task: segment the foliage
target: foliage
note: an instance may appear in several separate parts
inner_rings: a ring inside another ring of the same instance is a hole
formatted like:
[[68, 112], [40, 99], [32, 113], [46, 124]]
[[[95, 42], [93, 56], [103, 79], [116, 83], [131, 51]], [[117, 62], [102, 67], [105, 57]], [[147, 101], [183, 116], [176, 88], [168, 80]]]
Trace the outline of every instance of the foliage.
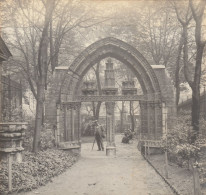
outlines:
[[163, 148], [167, 150], [169, 154], [169, 158], [171, 161], [175, 161], [179, 166], [184, 166], [185, 164], [189, 167], [190, 160], [197, 160], [199, 156], [199, 152], [200, 150], [197, 144], [192, 144], [191, 141], [191, 137], [193, 134], [193, 132], [191, 124], [191, 116], [186, 112], [181, 112], [177, 118], [176, 119], [176, 123], [173, 128], [169, 131], [167, 135], [167, 140], [165, 135], [163, 141], [165, 147]]
[[206, 137], [206, 120], [202, 118], [200, 120], [200, 137], [205, 139]]
[[82, 129], [81, 129], [83, 137], [84, 136], [93, 136], [94, 134], [94, 128], [93, 123], [94, 119], [92, 117], [90, 118], [84, 119], [86, 120], [82, 123], [81, 127], [82, 125]]
[[25, 132], [25, 136], [23, 142], [23, 144], [22, 145], [26, 152], [27, 151], [32, 151], [33, 136], [34, 132], [34, 127], [30, 124], [29, 124], [26, 131]]
[[199, 148], [196, 146], [186, 143], [184, 144], [177, 145], [176, 150], [175, 152], [177, 152], [175, 153], [182, 157], [183, 160], [185, 160], [189, 161], [191, 158], [195, 159], [199, 158], [198, 157]]
[[[74, 155], [74, 154], [59, 150], [45, 150], [47, 151], [42, 151], [35, 154], [30, 152], [25, 152], [24, 155], [24, 160], [22, 163], [18, 163], [14, 162], [12, 166], [12, 171], [13, 173], [12, 178], [13, 188], [12, 192], [26, 191], [31, 190], [40, 186], [44, 185], [52, 179], [53, 177], [58, 175], [65, 171], [65, 170], [73, 165], [78, 158], [78, 156]], [[4, 182], [0, 182], [0, 193], [5, 192], [6, 192], [8, 188], [7, 184], [8, 178], [8, 173], [7, 169], [6, 164], [2, 164], [0, 168], [0, 172], [3, 173], [5, 177]]]
[[54, 129], [49, 128], [47, 124], [44, 124], [44, 125], [41, 132], [40, 143], [40, 150], [45, 150], [51, 148], [53, 148], [55, 146], [55, 142]]
[[24, 117], [25, 113], [22, 110], [21, 106], [16, 107], [12, 106], [7, 106], [3, 111], [3, 118], [5, 122], [22, 121], [25, 116]]
[[[55, 140], [54, 129], [50, 128], [48, 124], [45, 123], [42, 127], [40, 137], [40, 144], [39, 146], [41, 151], [48, 150], [46, 149], [51, 149], [55, 147]], [[34, 126], [30, 124], [29, 125], [27, 130], [26, 130], [24, 139], [23, 146], [24, 147], [26, 151], [32, 151], [33, 138], [34, 132]]]

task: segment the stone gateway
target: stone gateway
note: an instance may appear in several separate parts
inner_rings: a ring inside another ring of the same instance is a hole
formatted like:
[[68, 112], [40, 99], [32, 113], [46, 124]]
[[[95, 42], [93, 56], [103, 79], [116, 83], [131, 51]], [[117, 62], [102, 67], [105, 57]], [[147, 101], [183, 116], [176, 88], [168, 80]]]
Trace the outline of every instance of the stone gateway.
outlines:
[[[57, 125], [56, 134], [56, 143], [61, 148], [73, 148], [80, 149], [81, 145], [81, 134], [80, 129], [81, 119], [80, 114], [81, 102], [104, 101], [106, 106], [106, 115], [107, 145], [108, 155], [114, 155], [116, 151], [115, 147], [114, 132], [114, 107], [115, 101], [139, 101], [141, 113], [141, 128], [140, 132], [141, 140], [160, 140], [167, 127], [169, 129], [172, 123], [172, 117], [176, 112], [172, 82], [163, 65], [150, 65], [140, 52], [132, 46], [122, 41], [115, 38], [110, 37], [98, 41], [86, 48], [74, 61], [69, 67], [57, 67], [55, 75], [59, 83], [56, 88], [50, 91], [50, 97], [46, 105], [46, 113], [54, 113], [46, 116], [48, 121], [49, 120]], [[114, 86], [113, 70], [112, 63], [109, 59], [106, 65], [105, 80], [105, 87], [102, 95], [96, 95], [91, 91], [82, 93], [80, 86], [83, 78], [90, 68], [98, 62], [108, 57], [117, 59], [127, 66], [134, 73], [140, 84], [144, 95], [139, 95], [135, 94], [135, 89], [127, 92], [123, 91], [121, 95], [117, 95], [117, 90]]]

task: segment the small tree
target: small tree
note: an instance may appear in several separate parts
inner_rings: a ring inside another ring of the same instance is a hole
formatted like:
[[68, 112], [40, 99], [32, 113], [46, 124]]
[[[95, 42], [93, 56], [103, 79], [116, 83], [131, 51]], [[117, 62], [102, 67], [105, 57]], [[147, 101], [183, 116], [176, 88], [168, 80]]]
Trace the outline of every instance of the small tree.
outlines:
[[[187, 81], [192, 90], [192, 110], [191, 115], [192, 117], [193, 135], [191, 139], [191, 143], [195, 142], [198, 136], [199, 132], [200, 107], [200, 84], [201, 76], [202, 62], [204, 49], [206, 42], [206, 41], [203, 41], [202, 34], [202, 25], [204, 12], [206, 4], [206, 0], [201, 0], [197, 2], [199, 3], [192, 1], [194, 0], [189, 0], [187, 5], [185, 7], [185, 11], [186, 9], [184, 16], [182, 13], [184, 11], [178, 9], [177, 6], [176, 2], [174, 2], [174, 7], [176, 12], [177, 18], [181, 25], [183, 30], [183, 52], [184, 72], [185, 78]], [[191, 77], [191, 73], [189, 70], [189, 66], [190, 64], [188, 58], [189, 54], [188, 41], [188, 28], [190, 23], [193, 18], [195, 23], [195, 29], [194, 27], [195, 34], [194, 36], [196, 45], [195, 52], [194, 74]]]

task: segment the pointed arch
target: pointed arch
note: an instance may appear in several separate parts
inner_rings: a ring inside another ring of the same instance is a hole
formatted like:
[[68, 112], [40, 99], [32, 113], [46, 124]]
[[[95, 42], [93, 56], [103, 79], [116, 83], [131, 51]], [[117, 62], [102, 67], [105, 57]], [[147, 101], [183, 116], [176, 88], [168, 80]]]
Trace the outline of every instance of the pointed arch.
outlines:
[[[110, 57], [114, 58], [120, 61], [133, 71], [139, 82], [142, 88], [144, 94], [149, 96], [150, 98], [161, 99], [161, 92], [158, 80], [156, 76], [154, 71], [150, 65], [140, 52], [132, 46], [116, 38], [109, 37], [98, 41], [94, 43], [89, 46], [82, 52], [80, 54], [74, 61], [68, 69], [73, 75], [68, 76], [67, 80], [65, 78], [64, 88], [62, 91], [62, 96], [61, 101], [70, 101], [75, 100], [75, 96], [78, 95], [78, 87], [80, 84], [81, 80], [91, 67], [95, 64], [101, 60], [105, 58]], [[79, 75], [79, 79], [74, 79], [75, 75]]]

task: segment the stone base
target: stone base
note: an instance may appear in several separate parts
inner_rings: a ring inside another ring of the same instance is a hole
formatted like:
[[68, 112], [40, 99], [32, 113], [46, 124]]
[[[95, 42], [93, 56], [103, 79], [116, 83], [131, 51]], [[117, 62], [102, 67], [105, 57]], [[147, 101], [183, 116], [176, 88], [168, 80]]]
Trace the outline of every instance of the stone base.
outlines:
[[81, 150], [81, 147], [79, 146], [75, 146], [71, 147], [63, 148], [58, 148], [65, 151], [69, 151], [76, 154], [80, 154]]
[[59, 144], [59, 148], [60, 150], [69, 151], [76, 154], [80, 154], [81, 150], [81, 142], [71, 142], [67, 141], [69, 142], [60, 142]]
[[109, 156], [116, 156], [116, 147], [107, 147], [106, 150], [106, 155]]

